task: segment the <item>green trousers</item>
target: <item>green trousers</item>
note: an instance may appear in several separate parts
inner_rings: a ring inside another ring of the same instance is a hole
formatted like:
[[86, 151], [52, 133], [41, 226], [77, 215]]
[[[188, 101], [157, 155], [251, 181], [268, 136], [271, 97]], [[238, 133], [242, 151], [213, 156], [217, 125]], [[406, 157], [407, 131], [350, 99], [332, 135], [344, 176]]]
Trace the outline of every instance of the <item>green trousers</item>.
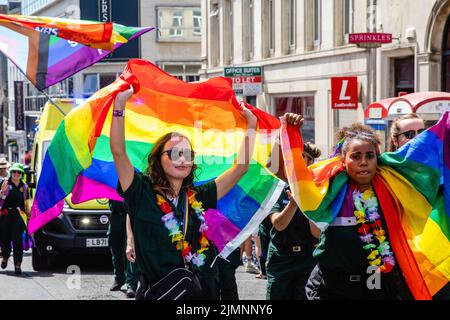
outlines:
[[112, 255], [112, 265], [113, 263], [115, 281], [120, 284], [125, 283], [127, 287], [136, 291], [140, 275], [140, 270], [137, 264], [127, 260], [125, 250], [126, 252], [126, 215], [123, 214], [111, 213], [108, 234], [109, 244]]
[[220, 294], [221, 300], [239, 300], [238, 291], [235, 274], [236, 269], [239, 265], [240, 261], [240, 247], [234, 251], [228, 256], [227, 260], [218, 257], [219, 278], [220, 286]]
[[275, 249], [271, 244], [269, 247], [268, 257], [266, 266], [267, 278], [268, 279], [266, 297], [267, 300], [306, 300], [305, 286], [312, 270], [316, 263], [312, 256], [312, 252], [308, 251], [304, 252], [282, 252]]

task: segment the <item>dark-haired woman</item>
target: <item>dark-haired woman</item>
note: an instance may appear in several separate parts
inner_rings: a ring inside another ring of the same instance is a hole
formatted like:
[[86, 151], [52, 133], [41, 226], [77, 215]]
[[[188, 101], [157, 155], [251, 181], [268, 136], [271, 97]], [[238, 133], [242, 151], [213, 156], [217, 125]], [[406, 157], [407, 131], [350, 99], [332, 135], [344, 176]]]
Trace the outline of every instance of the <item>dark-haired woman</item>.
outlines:
[[[343, 140], [341, 152], [343, 166], [348, 177], [348, 188], [341, 208], [336, 218], [320, 235], [319, 243], [314, 252], [314, 256], [318, 262], [310, 276], [306, 288], [307, 297], [311, 300], [328, 300], [349, 299], [358, 300], [409, 299], [413, 298], [399, 267], [391, 247], [389, 233], [383, 213], [378, 205], [377, 196], [373, 190], [372, 183], [377, 171], [380, 140], [374, 130], [369, 127], [359, 124], [354, 124], [341, 130], [338, 136], [338, 141]], [[299, 115], [287, 114], [286, 118], [287, 122], [295, 125], [299, 124]], [[382, 270], [382, 273], [374, 274], [374, 269]], [[379, 275], [380, 281], [375, 280]]]
[[132, 89], [117, 94], [114, 106], [110, 145], [119, 179], [119, 191], [128, 205], [135, 241], [136, 260], [142, 270], [144, 286], [138, 289], [138, 299], [141, 291], [154, 284], [176, 268], [182, 267], [186, 264], [199, 272], [203, 290], [202, 299], [219, 299], [217, 264], [211, 267], [213, 261], [217, 254], [215, 247], [209, 242], [204, 233], [203, 211], [217, 206], [217, 200], [226, 195], [246, 172], [253, 152], [257, 119], [244, 105], [241, 112], [248, 122], [247, 132], [234, 165], [227, 171], [213, 181], [198, 187], [193, 186], [194, 174], [196, 167], [191, 143], [187, 137], [177, 133], [170, 133], [163, 136], [155, 143], [148, 158], [148, 168], [145, 174], [135, 172], [125, 150], [124, 135], [124, 110], [126, 102], [132, 94]]

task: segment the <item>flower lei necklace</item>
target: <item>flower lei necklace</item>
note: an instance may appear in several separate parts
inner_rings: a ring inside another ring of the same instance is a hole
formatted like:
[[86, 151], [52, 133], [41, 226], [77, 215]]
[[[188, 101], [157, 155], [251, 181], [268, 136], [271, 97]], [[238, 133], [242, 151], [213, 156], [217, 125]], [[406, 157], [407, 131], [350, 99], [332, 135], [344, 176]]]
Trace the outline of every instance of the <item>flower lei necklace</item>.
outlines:
[[177, 250], [181, 251], [182, 255], [186, 262], [191, 262], [198, 267], [204, 265], [206, 257], [204, 253], [208, 249], [209, 243], [205, 233], [207, 229], [203, 214], [204, 210], [202, 207], [202, 202], [197, 201], [194, 191], [189, 190], [187, 191], [188, 203], [194, 209], [197, 216], [201, 223], [199, 230], [201, 234], [199, 241], [201, 247], [197, 252], [193, 253], [191, 244], [185, 240], [179, 223], [175, 216], [171, 206], [162, 195], [157, 194], [157, 202], [164, 214], [161, 219], [166, 227], [170, 232], [169, 235], [172, 239], [172, 243], [175, 243]]
[[[356, 189], [353, 193], [353, 197], [355, 208], [354, 214], [357, 219], [357, 224], [361, 224], [361, 226], [358, 230], [361, 239], [365, 244], [363, 249], [371, 252], [367, 257], [371, 266], [379, 266], [380, 271], [384, 273], [389, 273], [395, 265], [395, 259], [393, 254], [390, 250], [390, 245], [386, 238], [386, 234], [381, 222], [377, 207], [378, 207], [378, 201], [372, 188], [370, 188], [362, 193]], [[378, 240], [378, 246], [375, 242], [375, 239]]]

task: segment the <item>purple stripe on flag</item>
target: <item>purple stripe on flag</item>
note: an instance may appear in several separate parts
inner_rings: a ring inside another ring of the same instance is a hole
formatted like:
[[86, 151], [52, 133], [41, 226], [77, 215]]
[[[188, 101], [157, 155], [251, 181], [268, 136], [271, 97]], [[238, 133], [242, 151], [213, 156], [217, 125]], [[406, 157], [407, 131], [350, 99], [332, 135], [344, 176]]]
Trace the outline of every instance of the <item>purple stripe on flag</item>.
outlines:
[[64, 205], [64, 200], [59, 201], [57, 204], [44, 212], [39, 212], [38, 208], [40, 208], [36, 202], [36, 198], [35, 197], [34, 204], [32, 207], [31, 216], [30, 220], [28, 224], [28, 232], [30, 235], [41, 228], [49, 222], [60, 215]]
[[95, 63], [100, 60], [106, 56], [111, 52], [107, 51], [103, 51], [100, 55], [99, 50], [84, 46], [83, 48], [77, 51], [72, 55], [65, 59], [49, 67], [47, 71], [46, 86], [50, 86], [66, 78], [71, 76], [81, 70]]
[[224, 248], [226, 244], [235, 238], [242, 231], [237, 227], [230, 221], [219, 211], [215, 209], [208, 209], [205, 213], [205, 221], [208, 228], [206, 232], [207, 238], [213, 242], [219, 250], [219, 253]]
[[71, 199], [74, 204], [76, 204], [90, 200], [102, 198], [106, 198], [119, 201], [123, 201], [123, 198], [120, 197], [115, 189], [93, 179], [83, 176], [81, 173], [77, 178], [75, 185], [72, 191], [72, 197]]

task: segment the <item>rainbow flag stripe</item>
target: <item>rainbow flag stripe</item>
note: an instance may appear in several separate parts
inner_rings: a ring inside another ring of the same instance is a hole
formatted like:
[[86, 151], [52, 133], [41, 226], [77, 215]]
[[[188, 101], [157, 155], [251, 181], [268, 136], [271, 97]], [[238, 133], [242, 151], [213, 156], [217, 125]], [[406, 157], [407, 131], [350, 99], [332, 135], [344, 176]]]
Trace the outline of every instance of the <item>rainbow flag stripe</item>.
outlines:
[[0, 14], [0, 49], [30, 80], [38, 89], [42, 90], [71, 76], [81, 70], [99, 61], [127, 42], [153, 29], [152, 27], [134, 28], [111, 23], [103, 23], [53, 18], [40, 17], [4, 15]]
[[[386, 220], [393, 250], [410, 289], [416, 299], [429, 299], [450, 281], [450, 119], [448, 111], [442, 117], [438, 123], [395, 152], [382, 154], [379, 158], [379, 169], [373, 181], [373, 185]], [[281, 140], [287, 175], [295, 198], [301, 209], [321, 230], [325, 230], [340, 211], [348, 184], [348, 177], [342, 165], [341, 157], [337, 157], [306, 167], [302, 157], [302, 143], [300, 131], [282, 121]]]
[[[77, 203], [91, 199], [104, 197], [121, 200], [116, 191], [118, 179], [109, 145], [109, 134], [112, 116], [111, 104], [116, 94], [130, 83], [138, 84], [140, 89], [128, 102], [126, 108], [126, 147], [128, 155], [135, 169], [142, 172], [146, 169], [148, 155], [155, 141], [165, 133], [176, 131], [189, 137], [196, 152], [196, 163], [199, 167], [196, 184], [202, 184], [215, 178], [232, 166], [246, 130], [246, 119], [236, 110], [238, 105], [229, 80], [220, 77], [196, 84], [185, 83], [167, 74], [149, 62], [136, 59], [129, 62], [122, 77], [112, 84], [98, 92], [85, 103], [71, 112], [65, 117], [48, 149], [37, 189], [28, 230], [33, 233], [60, 213], [62, 200], [72, 191], [72, 202]], [[249, 105], [259, 120], [255, 151], [249, 171], [229, 193], [219, 201], [217, 210], [209, 210], [204, 214], [208, 229], [207, 234], [225, 257], [241, 244], [254, 230], [265, 217], [279, 196], [284, 185], [272, 172], [268, 166], [280, 124], [278, 119]]]

